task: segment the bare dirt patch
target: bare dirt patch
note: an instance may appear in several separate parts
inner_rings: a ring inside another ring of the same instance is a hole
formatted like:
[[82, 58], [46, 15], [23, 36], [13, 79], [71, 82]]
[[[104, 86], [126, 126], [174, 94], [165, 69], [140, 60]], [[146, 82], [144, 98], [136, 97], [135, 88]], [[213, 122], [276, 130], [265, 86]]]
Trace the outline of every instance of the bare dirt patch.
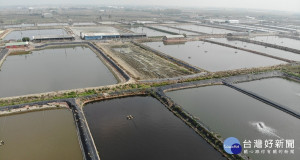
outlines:
[[167, 78], [176, 77], [190, 74], [194, 73], [182, 67], [158, 56], [150, 51], [141, 48], [141, 47], [137, 46], [130, 42], [110, 42], [108, 43], [97, 43], [97, 47], [98, 46], [107, 54], [112, 58], [126, 70], [136, 79], [146, 79]]

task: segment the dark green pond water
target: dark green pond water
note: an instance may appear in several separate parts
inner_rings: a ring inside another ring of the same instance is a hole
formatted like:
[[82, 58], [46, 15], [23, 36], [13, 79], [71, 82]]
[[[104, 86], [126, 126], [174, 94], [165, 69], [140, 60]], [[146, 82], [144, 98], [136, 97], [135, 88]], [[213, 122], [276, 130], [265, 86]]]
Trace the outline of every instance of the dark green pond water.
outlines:
[[[118, 160], [122, 159], [131, 160], [181, 160], [185, 159], [189, 160], [210, 159], [223, 159], [220, 153], [215, 150], [205, 141], [190, 128], [168, 110], [158, 101], [151, 97], [127, 97], [129, 98], [116, 99], [88, 104], [84, 108], [84, 112], [89, 126], [100, 156], [101, 160]], [[125, 119], [127, 115], [132, 115], [134, 118], [130, 120]]]

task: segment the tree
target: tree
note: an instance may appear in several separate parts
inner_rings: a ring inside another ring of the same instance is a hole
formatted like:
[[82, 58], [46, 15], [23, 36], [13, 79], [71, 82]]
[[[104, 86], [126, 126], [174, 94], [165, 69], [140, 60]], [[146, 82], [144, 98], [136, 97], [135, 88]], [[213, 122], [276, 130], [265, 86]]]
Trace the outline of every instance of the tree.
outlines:
[[30, 39], [29, 37], [23, 37], [22, 40], [23, 42], [27, 42], [31, 40]]

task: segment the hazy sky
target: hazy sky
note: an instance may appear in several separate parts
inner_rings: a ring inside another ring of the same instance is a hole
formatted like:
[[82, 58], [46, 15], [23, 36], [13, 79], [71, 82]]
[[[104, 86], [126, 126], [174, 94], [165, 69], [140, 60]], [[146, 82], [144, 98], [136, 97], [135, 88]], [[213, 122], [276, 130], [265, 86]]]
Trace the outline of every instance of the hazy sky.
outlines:
[[174, 7], [174, 6], [193, 7], [201, 7], [234, 8], [240, 8], [261, 9], [276, 10], [289, 11], [293, 11], [300, 12], [300, 0], [24, 0], [0, 0], [0, 5], [14, 5], [21, 4], [30, 5], [34, 5], [41, 4], [39, 5], [48, 4], [86, 4], [91, 5], [95, 4], [118, 5], [160, 5]]

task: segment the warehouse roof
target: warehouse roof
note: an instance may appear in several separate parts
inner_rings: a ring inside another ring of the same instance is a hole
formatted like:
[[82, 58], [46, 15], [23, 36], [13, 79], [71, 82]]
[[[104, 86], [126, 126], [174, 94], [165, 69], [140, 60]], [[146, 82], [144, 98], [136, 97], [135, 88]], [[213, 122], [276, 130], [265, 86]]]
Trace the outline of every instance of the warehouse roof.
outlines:
[[5, 44], [6, 48], [8, 46], [14, 46], [27, 45], [30, 43], [26, 42], [14, 42], [12, 43], [7, 43]]
[[74, 36], [72, 35], [39, 35], [37, 36], [33, 36], [33, 40], [38, 39], [48, 39], [63, 38], [74, 38]]
[[111, 36], [111, 35], [115, 36], [119, 36], [121, 34], [117, 33], [83, 33], [84, 36]]
[[165, 37], [169, 39], [172, 38], [185, 38], [184, 35], [166, 35]]

